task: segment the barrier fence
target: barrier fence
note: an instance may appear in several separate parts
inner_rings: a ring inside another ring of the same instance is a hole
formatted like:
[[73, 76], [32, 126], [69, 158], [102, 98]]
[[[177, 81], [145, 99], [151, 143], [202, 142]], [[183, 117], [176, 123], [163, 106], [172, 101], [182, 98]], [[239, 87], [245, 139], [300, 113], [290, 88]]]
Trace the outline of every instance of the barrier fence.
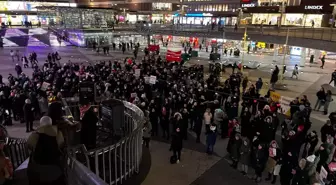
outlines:
[[[72, 177], [68, 179], [70, 185], [80, 185], [108, 184], [110, 185], [115, 184], [119, 184], [128, 179], [134, 174], [139, 172], [139, 167], [142, 156], [142, 130], [144, 122], [144, 114], [138, 107], [128, 102], [124, 101], [125, 109], [124, 115], [125, 117], [124, 130], [126, 134], [125, 137], [120, 140], [116, 143], [112, 145], [87, 151], [83, 146], [71, 150], [68, 162], [68, 175]], [[83, 164], [79, 162], [81, 160]]]

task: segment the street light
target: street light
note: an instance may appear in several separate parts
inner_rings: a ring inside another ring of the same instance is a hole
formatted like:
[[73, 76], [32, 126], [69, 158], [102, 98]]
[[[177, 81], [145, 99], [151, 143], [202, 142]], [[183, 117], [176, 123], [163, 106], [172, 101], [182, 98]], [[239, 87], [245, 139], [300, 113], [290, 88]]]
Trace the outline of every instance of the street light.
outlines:
[[[247, 34], [247, 26], [245, 26], [245, 28], [243, 40], [243, 51], [245, 49]], [[242, 52], [242, 56], [241, 67], [240, 71], [241, 70], [242, 73], [243, 71], [244, 65], [243, 67], [244, 59], [244, 52]]]
[[285, 62], [287, 50], [288, 41], [289, 33], [289, 29], [288, 27], [287, 31], [285, 44], [282, 46], [284, 47], [283, 52], [284, 50], [282, 65], [282, 71], [280, 71], [281, 73], [280, 72], [281, 79], [281, 83], [283, 84], [285, 68]]

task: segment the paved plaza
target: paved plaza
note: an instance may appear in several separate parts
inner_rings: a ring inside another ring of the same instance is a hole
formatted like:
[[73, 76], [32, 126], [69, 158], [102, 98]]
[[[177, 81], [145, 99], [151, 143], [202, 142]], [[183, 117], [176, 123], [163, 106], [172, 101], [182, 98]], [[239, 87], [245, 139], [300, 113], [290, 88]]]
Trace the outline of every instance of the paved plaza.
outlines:
[[[160, 138], [154, 138], [150, 145], [150, 167], [149, 172], [142, 184], [145, 185], [199, 185], [222, 184], [251, 185], [255, 183], [243, 176], [237, 171], [231, 168], [226, 158], [227, 153], [226, 151], [227, 139], [218, 139], [215, 148], [215, 155], [209, 156], [205, 154], [205, 135], [202, 134], [200, 144], [196, 144], [193, 133], [189, 133], [189, 140], [184, 142], [184, 146], [181, 163], [173, 165], [169, 165], [169, 157], [173, 154], [168, 150], [170, 144]], [[28, 55], [34, 51], [37, 53], [39, 65], [42, 65], [44, 60], [46, 60], [48, 53], [58, 51], [61, 57], [61, 64], [69, 61], [77, 63], [94, 63], [101, 60], [112, 61], [122, 59], [127, 56], [131, 56], [133, 52], [127, 51], [124, 55], [119, 51], [111, 51], [109, 55], [98, 54], [91, 49], [72, 47], [23, 47], [21, 48], [8, 48], [0, 49], [0, 60], [1, 64], [0, 73], [6, 80], [9, 73], [16, 74], [14, 68], [15, 64], [20, 62], [13, 62], [9, 54], [11, 49], [18, 49], [21, 55]], [[304, 68], [299, 69], [300, 72], [299, 79], [294, 79], [290, 78], [294, 65], [300, 63], [300, 58], [296, 57], [286, 57], [287, 70], [284, 82], [288, 86], [288, 90], [284, 91], [278, 91], [281, 95], [293, 98], [306, 94], [314, 107], [316, 99], [316, 91], [324, 84], [328, 83], [330, 79], [330, 75], [336, 67], [335, 60], [326, 60], [325, 69], [320, 69], [318, 64], [313, 64], [311, 67], [307, 62]], [[266, 93], [271, 72], [275, 65], [281, 66], [282, 62], [282, 55], [276, 58], [277, 62], [273, 62], [273, 56], [267, 55], [247, 54], [243, 57], [247, 60], [259, 61], [261, 64], [260, 68], [255, 70], [243, 70], [253, 84], [257, 78], [262, 77], [264, 82], [262, 93]], [[9, 132], [11, 137], [27, 138], [29, 134], [25, 133], [25, 124], [14, 123], [14, 126], [8, 127]], [[319, 132], [320, 128], [328, 118], [320, 112], [312, 112], [312, 129]], [[202, 64], [208, 70], [208, 53], [200, 50], [200, 57], [193, 58], [185, 65]], [[222, 73], [222, 80], [226, 79], [231, 73], [231, 70], [229, 67], [223, 75]], [[332, 102], [330, 106], [330, 112], [336, 110], [336, 103]], [[31, 75], [32, 69], [22, 69], [27, 75]], [[168, 47], [170, 49], [179, 49], [179, 46], [175, 44]], [[162, 49], [163, 59], [166, 49]], [[141, 51], [140, 57], [144, 54]], [[263, 181], [261, 184], [268, 184]], [[222, 60], [227, 60], [225, 56]], [[254, 173], [251, 170], [250, 174]]]

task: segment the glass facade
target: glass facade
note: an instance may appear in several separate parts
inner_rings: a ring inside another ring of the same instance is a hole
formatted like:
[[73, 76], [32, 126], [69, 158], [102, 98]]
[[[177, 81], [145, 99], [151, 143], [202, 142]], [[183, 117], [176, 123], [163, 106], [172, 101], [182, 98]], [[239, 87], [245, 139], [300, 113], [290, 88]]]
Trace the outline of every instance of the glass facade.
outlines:
[[172, 3], [166, 3], [154, 2], [156, 3], [152, 3], [152, 10], [156, 10], [171, 11], [172, 9]]
[[191, 11], [202, 11], [209, 12], [216, 11], [220, 12], [225, 11], [234, 11], [240, 8], [240, 4], [190, 4], [192, 5], [188, 5], [188, 10]]

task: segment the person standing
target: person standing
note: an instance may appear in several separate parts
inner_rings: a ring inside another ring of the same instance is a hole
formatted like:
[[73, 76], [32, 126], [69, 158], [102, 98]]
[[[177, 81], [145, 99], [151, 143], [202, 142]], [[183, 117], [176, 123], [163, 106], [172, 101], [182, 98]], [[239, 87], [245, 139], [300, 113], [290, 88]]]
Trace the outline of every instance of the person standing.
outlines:
[[211, 121], [213, 117], [211, 112], [210, 108], [207, 108], [205, 113], [204, 114], [204, 121], [206, 132], [208, 132], [210, 128]]
[[149, 144], [152, 130], [152, 126], [150, 122], [148, 121], [144, 124], [143, 131], [143, 138], [144, 144], [146, 148], [149, 148]]
[[325, 62], [325, 56], [324, 54], [321, 58], [321, 62], [323, 64], [319, 67], [322, 69], [323, 69]]
[[16, 50], [15, 53], [15, 58], [16, 56], [18, 63], [20, 60], [19, 50]]
[[275, 85], [275, 84], [278, 80], [279, 70], [278, 66], [276, 65], [271, 77], [271, 80], [270, 81], [272, 89], [274, 89]]
[[331, 102], [333, 101], [332, 96], [332, 92], [329, 90], [327, 90], [325, 103], [324, 106], [324, 113], [322, 114], [327, 115], [328, 113], [328, 109]]
[[291, 78], [293, 78], [293, 76], [297, 77], [295, 78], [298, 79], [298, 73], [299, 73], [298, 69], [298, 65], [296, 64], [295, 64], [292, 74]]
[[26, 131], [27, 133], [31, 131], [34, 131], [33, 127], [34, 115], [34, 109], [31, 103], [31, 100], [26, 98], [25, 103], [23, 107], [24, 113], [24, 118], [26, 125]]
[[181, 152], [183, 145], [183, 141], [182, 136], [180, 130], [180, 128], [176, 128], [172, 135], [172, 138], [170, 150], [174, 151], [173, 152], [173, 156], [175, 156], [177, 160], [176, 162], [179, 163], [181, 159]]
[[216, 125], [211, 125], [209, 129], [209, 131], [207, 131], [206, 141], [207, 147], [206, 153], [210, 155], [212, 155], [214, 150], [214, 144], [215, 146], [217, 136]]
[[331, 77], [331, 79], [329, 83], [330, 84], [332, 83], [330, 82], [334, 82], [334, 87], [336, 87], [336, 69], [332, 74]]
[[12, 59], [12, 62], [16, 61], [15, 60], [15, 54], [13, 50], [10, 50], [10, 55]]
[[64, 147], [64, 138], [62, 132], [52, 125], [52, 119], [47, 116], [43, 116], [40, 120], [40, 125], [36, 132], [32, 133], [29, 137], [27, 143], [29, 148], [33, 151], [28, 164], [27, 173], [29, 184], [40, 185], [48, 184], [49, 185], [54, 185], [65, 184], [65, 179], [64, 175], [61, 149]]
[[242, 142], [241, 137], [239, 133], [236, 133], [234, 137], [231, 139], [230, 139], [228, 144], [229, 146], [229, 151], [232, 162], [231, 167], [235, 168], [236, 170], [240, 156], [240, 149]]
[[251, 147], [249, 139], [247, 137], [243, 137], [245, 138], [242, 138], [242, 144], [240, 148], [240, 159], [239, 161], [242, 165], [242, 170], [241, 172], [244, 176], [247, 175], [248, 171], [248, 166], [250, 163]]
[[[325, 91], [323, 87], [321, 87], [321, 89], [316, 93], [317, 99], [317, 100], [315, 104], [314, 109], [315, 110], [319, 111], [322, 105], [323, 106], [325, 103], [326, 99], [326, 95]], [[319, 109], [316, 109], [317, 108]]]

